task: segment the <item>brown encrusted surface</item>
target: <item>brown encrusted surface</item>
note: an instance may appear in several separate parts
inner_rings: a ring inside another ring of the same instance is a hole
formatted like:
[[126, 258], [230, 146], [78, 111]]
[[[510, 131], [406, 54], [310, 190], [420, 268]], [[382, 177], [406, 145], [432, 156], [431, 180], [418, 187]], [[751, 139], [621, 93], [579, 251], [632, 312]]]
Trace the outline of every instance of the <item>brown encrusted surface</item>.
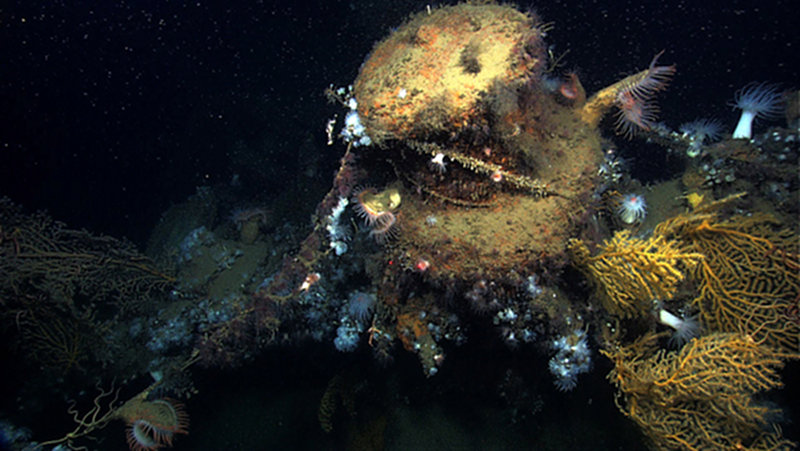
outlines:
[[[390, 246], [393, 256], [407, 268], [413, 268], [421, 260], [429, 261], [428, 277], [466, 280], [478, 273], [499, 280], [513, 270], [523, 274], [564, 264], [566, 243], [586, 218], [602, 155], [598, 130], [580, 120], [580, 104], [561, 101], [561, 94], [541, 87], [544, 42], [536, 19], [505, 5], [459, 5], [419, 14], [378, 45], [360, 72], [354, 91], [367, 132], [383, 149], [368, 149], [374, 158], [385, 156], [403, 187], [403, 202], [397, 212], [397, 238]], [[432, 167], [430, 160], [441, 152], [446, 169]], [[380, 171], [363, 160], [367, 172]], [[397, 96], [401, 89], [405, 90], [405, 97]]]
[[[569, 203], [566, 199], [553, 197], [540, 200], [530, 198], [501, 195], [498, 201], [499, 206], [488, 209], [472, 209], [450, 206], [415, 205], [421, 208], [404, 210], [400, 247], [417, 254], [431, 263], [430, 273], [454, 275], [480, 273], [501, 276], [505, 272], [516, 267], [520, 269], [535, 263], [540, 256], [559, 254], [562, 250], [562, 243], [568, 236], [563, 225], [569, 223], [564, 213]], [[436, 225], [430, 225], [425, 221], [428, 216], [436, 217]]]
[[[572, 110], [555, 106], [545, 123], [535, 124], [558, 132], [541, 134], [541, 128], [522, 132], [504, 145], [495, 145], [492, 157], [497, 163], [504, 159], [506, 167], [514, 166], [517, 173], [536, 176], [553, 194], [545, 197], [535, 196], [511, 186], [505, 182], [494, 183], [484, 176], [476, 176], [483, 185], [481, 202], [486, 208], [476, 208], [445, 201], [427, 193], [461, 193], [475, 188], [475, 174], [468, 177], [456, 162], [451, 162], [447, 173], [432, 176], [429, 169], [420, 169], [412, 177], [425, 188], [422, 192], [412, 189], [403, 194], [404, 202], [398, 215], [399, 231], [397, 244], [413, 264], [419, 258], [430, 261], [430, 275], [461, 278], [470, 274], [480, 273], [501, 278], [509, 271], [525, 272], [547, 266], [564, 264], [563, 256], [568, 238], [576, 234], [579, 223], [585, 221], [597, 175], [597, 168], [601, 158], [600, 139], [596, 129], [580, 124]], [[528, 159], [528, 154], [535, 154], [535, 169], [519, 160]], [[430, 224], [427, 218], [435, 218], [435, 224]], [[523, 118], [521, 124], [530, 124]]]
[[[524, 39], [531, 33], [539, 33], [533, 26], [532, 18], [507, 6], [461, 4], [418, 14], [375, 47], [370, 57], [364, 64], [354, 85], [359, 112], [370, 136], [379, 143], [386, 138], [401, 139], [409, 137], [419, 138], [431, 133], [458, 126], [473, 114], [481, 93], [487, 91], [496, 82], [506, 84], [512, 80], [520, 79], [540, 61], [528, 60], [522, 63], [517, 56]], [[406, 96], [400, 95], [402, 89]]]

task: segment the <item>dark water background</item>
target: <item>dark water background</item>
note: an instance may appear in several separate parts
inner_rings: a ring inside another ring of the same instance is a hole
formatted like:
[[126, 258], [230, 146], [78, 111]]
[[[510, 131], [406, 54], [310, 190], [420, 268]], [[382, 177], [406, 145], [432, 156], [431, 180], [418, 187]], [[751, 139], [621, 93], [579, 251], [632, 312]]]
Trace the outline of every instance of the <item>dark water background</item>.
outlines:
[[[333, 171], [339, 150], [324, 146], [323, 124], [338, 108], [325, 102], [322, 92], [330, 84], [350, 84], [372, 46], [410, 13], [424, 9], [424, 1], [224, 1], [61, 2], [13, 1], [0, 8], [0, 192], [31, 209], [43, 208], [70, 225], [144, 242], [160, 214], [172, 203], [183, 200], [199, 186], [226, 182], [236, 173], [251, 173], [251, 189], [268, 194], [285, 188], [287, 177], [302, 167], [296, 153], [303, 140], [311, 139], [323, 152], [324, 175]], [[666, 50], [661, 62], [677, 64], [678, 73], [670, 89], [659, 98], [663, 119], [673, 127], [698, 117], [718, 117], [732, 129], [738, 116], [726, 106], [736, 89], [753, 80], [798, 85], [800, 69], [796, 5], [788, 1], [626, 1], [550, 1], [532, 5], [544, 20], [556, 23], [548, 38], [556, 53], [569, 50], [565, 67], [577, 69], [589, 93], [646, 66], [657, 51]], [[266, 156], [255, 168], [241, 162], [232, 165], [229, 154], [237, 142]]]

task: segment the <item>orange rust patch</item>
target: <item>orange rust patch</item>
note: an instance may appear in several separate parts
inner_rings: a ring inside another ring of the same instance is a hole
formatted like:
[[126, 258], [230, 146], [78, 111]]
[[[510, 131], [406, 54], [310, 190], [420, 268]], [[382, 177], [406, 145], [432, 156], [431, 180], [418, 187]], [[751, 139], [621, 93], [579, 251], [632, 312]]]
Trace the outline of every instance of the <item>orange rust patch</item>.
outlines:
[[408, 312], [399, 314], [397, 316], [397, 323], [396, 325], [397, 335], [400, 339], [404, 347], [408, 351], [414, 351], [414, 343], [429, 333], [425, 323], [419, 317], [419, 311], [413, 310]]

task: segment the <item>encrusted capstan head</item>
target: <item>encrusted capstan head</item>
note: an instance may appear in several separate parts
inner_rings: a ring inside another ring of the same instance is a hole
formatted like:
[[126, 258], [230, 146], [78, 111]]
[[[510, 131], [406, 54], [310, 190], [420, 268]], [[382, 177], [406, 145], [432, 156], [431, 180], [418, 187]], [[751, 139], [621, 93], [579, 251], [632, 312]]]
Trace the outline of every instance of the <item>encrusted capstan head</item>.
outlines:
[[463, 3], [419, 12], [374, 47], [370, 56], [363, 64], [353, 86], [353, 95], [358, 101], [358, 112], [367, 133], [380, 148], [389, 141], [409, 139], [423, 140], [465, 129], [469, 124], [479, 121], [486, 94], [494, 86], [514, 86], [543, 71], [546, 62], [544, 35], [546, 30], [535, 16], [526, 14], [506, 5]]

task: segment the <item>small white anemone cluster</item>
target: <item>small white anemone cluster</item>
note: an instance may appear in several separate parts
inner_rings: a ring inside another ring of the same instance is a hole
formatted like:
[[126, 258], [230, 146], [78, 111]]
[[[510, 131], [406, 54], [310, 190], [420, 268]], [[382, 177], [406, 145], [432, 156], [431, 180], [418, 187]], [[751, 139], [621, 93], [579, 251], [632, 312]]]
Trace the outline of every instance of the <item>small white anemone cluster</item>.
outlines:
[[352, 352], [356, 350], [358, 346], [360, 335], [363, 330], [362, 326], [358, 322], [346, 316], [341, 318], [339, 327], [337, 329], [337, 336], [334, 340], [334, 345], [339, 352]]
[[700, 155], [703, 145], [717, 140], [721, 137], [722, 123], [715, 119], [698, 119], [691, 122], [682, 124], [679, 128], [683, 137], [689, 140], [690, 144], [687, 150], [687, 156], [694, 158]]
[[597, 174], [605, 179], [606, 183], [618, 183], [624, 174], [624, 160], [617, 156], [615, 152], [610, 149], [604, 153], [604, 160], [598, 169]]
[[535, 298], [542, 294], [543, 288], [539, 284], [539, 278], [537, 274], [533, 274], [528, 276], [524, 284], [525, 291], [531, 298]]
[[623, 196], [617, 211], [620, 218], [623, 223], [628, 225], [640, 222], [646, 217], [647, 207], [644, 196], [634, 193], [630, 193]]
[[345, 210], [349, 202], [349, 200], [345, 197], [339, 197], [337, 205], [332, 209], [330, 214], [326, 218], [326, 228], [330, 241], [330, 247], [333, 249], [337, 256], [339, 256], [347, 252], [348, 248], [346, 241], [349, 241], [349, 235], [347, 227], [341, 224], [340, 217]]
[[562, 336], [552, 342], [552, 347], [556, 352], [549, 362], [549, 370], [554, 377], [554, 384], [559, 391], [570, 391], [576, 387], [578, 375], [590, 371], [591, 367], [591, 353], [586, 338], [586, 333], [583, 329], [578, 329], [566, 336]]
[[354, 97], [350, 97], [346, 103], [350, 110], [345, 117], [345, 125], [340, 134], [346, 143], [352, 143], [354, 147], [364, 146], [368, 146], [372, 144], [371, 138], [366, 133], [366, 129], [361, 122], [357, 109], [357, 102]]

